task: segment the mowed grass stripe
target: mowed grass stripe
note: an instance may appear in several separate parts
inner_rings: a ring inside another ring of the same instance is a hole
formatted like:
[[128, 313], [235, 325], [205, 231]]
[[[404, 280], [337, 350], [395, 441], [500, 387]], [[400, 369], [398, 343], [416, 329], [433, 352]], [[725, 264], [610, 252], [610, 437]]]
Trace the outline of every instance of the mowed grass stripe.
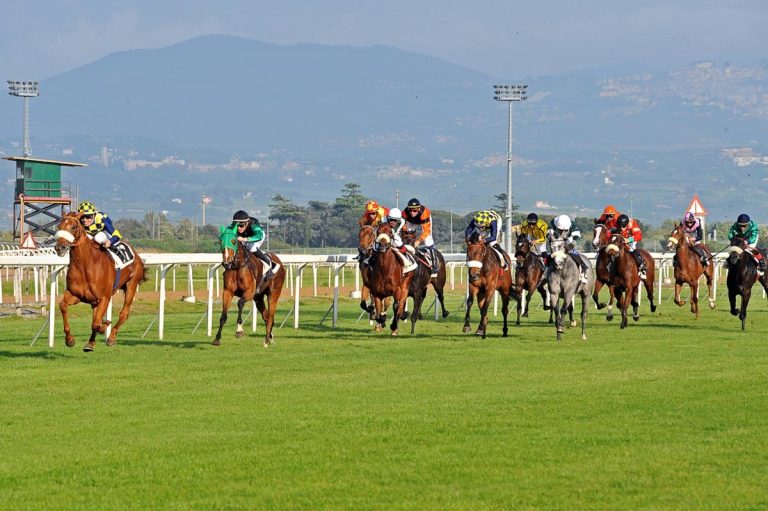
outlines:
[[[410, 323], [403, 323], [400, 337], [372, 333], [353, 300], [344, 300], [338, 329], [317, 325], [329, 306], [328, 300], [303, 300], [301, 330], [276, 329], [277, 344], [268, 350], [261, 349], [262, 321], [256, 335], [236, 340], [232, 313], [221, 348], [213, 348], [201, 331], [189, 335], [203, 311], [202, 304], [171, 305], [164, 342], [140, 338], [153, 316], [139, 313], [127, 323], [113, 349], [100, 344], [92, 355], [80, 352], [88, 326], [88, 309], [81, 306], [74, 324], [78, 347], [65, 349], [59, 333], [56, 349], [27, 345], [42, 321], [4, 318], [0, 335], [1, 388], [0, 495], [3, 509], [494, 509], [755, 509], [768, 507], [768, 433], [765, 428], [768, 309], [764, 300], [753, 300], [745, 334], [721, 298], [716, 311], [702, 310], [701, 320], [667, 302], [652, 316], [644, 301], [641, 320], [623, 331], [590, 308], [586, 342], [581, 341], [578, 329], [568, 329], [560, 344], [544, 310], [536, 309], [503, 340], [499, 318], [492, 318], [487, 340], [460, 333], [464, 313], [453, 311], [462, 297], [454, 292], [449, 299], [451, 318], [436, 323], [431, 317], [417, 323], [417, 334], [410, 337]], [[287, 302], [277, 316], [282, 320], [289, 307]]]

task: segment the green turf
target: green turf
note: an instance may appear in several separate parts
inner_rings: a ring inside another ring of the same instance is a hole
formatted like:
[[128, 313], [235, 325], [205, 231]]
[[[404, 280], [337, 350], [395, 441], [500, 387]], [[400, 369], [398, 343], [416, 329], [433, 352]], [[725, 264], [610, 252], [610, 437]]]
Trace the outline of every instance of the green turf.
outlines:
[[[666, 300], [653, 316], [644, 301], [641, 321], [622, 331], [591, 308], [586, 343], [576, 329], [568, 329], [561, 344], [540, 308], [502, 339], [499, 317], [492, 319], [487, 340], [462, 333], [461, 295], [449, 296], [451, 317], [436, 323], [431, 317], [418, 323], [416, 337], [405, 326], [398, 338], [373, 333], [353, 300], [344, 300], [337, 330], [319, 322], [331, 303], [326, 299], [303, 299], [301, 330], [292, 329], [292, 318], [276, 334], [276, 345], [262, 349], [263, 322], [256, 335], [235, 340], [233, 314], [221, 347], [212, 347], [202, 331], [190, 335], [205, 306], [169, 302], [165, 341], [157, 341], [155, 327], [141, 340], [157, 305], [140, 302], [113, 349], [100, 342], [93, 354], [82, 353], [88, 321], [86, 307], [76, 307], [77, 348], [64, 348], [59, 317], [56, 348], [48, 349], [43, 335], [32, 348], [28, 344], [42, 324], [42, 319], [0, 319], [0, 509], [564, 509], [764, 509], [768, 507], [768, 370], [768, 306], [756, 290], [744, 334], [722, 298], [715, 312], [704, 307], [699, 321]], [[285, 301], [278, 315], [281, 322], [291, 305]]]

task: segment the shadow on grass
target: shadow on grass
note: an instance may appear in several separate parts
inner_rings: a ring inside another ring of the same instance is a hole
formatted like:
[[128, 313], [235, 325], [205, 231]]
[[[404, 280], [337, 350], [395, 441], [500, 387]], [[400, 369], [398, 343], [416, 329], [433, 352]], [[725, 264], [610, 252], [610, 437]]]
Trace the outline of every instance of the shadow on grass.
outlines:
[[128, 346], [146, 346], [164, 348], [168, 347], [188, 349], [200, 348], [198, 347], [209, 345], [211, 341], [171, 341], [149, 340], [136, 339], [134, 340], [119, 340], [117, 344]]
[[0, 350], [0, 358], [39, 358], [37, 359], [48, 358], [52, 359], [56, 358], [60, 358], [64, 356], [63, 354], [50, 351], [19, 352], [11, 351]]

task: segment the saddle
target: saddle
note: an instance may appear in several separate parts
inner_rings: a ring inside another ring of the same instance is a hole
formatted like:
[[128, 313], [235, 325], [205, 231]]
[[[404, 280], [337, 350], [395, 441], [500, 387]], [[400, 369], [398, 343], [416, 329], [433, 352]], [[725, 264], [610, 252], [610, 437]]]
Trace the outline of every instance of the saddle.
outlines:
[[135, 253], [129, 245], [120, 241], [119, 242], [109, 247], [106, 251], [112, 259], [115, 265], [115, 269], [121, 269], [127, 266], [133, 262], [135, 258]]
[[399, 250], [395, 249], [395, 253], [397, 254], [400, 261], [403, 267], [403, 274], [408, 273], [415, 270], [418, 265], [412, 253], [406, 249], [406, 252], [404, 253]]

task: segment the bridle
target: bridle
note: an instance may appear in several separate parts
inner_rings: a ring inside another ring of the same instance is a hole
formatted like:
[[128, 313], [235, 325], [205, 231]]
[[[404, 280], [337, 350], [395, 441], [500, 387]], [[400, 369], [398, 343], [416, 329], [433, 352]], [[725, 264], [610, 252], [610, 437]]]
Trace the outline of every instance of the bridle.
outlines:
[[60, 241], [66, 244], [61, 246], [68, 250], [81, 244], [87, 239], [84, 229], [76, 218], [72, 217], [66, 217], [62, 220], [70, 224], [74, 224], [74, 232], [68, 229], [58, 229], [54, 236], [57, 241], [57, 248]]

